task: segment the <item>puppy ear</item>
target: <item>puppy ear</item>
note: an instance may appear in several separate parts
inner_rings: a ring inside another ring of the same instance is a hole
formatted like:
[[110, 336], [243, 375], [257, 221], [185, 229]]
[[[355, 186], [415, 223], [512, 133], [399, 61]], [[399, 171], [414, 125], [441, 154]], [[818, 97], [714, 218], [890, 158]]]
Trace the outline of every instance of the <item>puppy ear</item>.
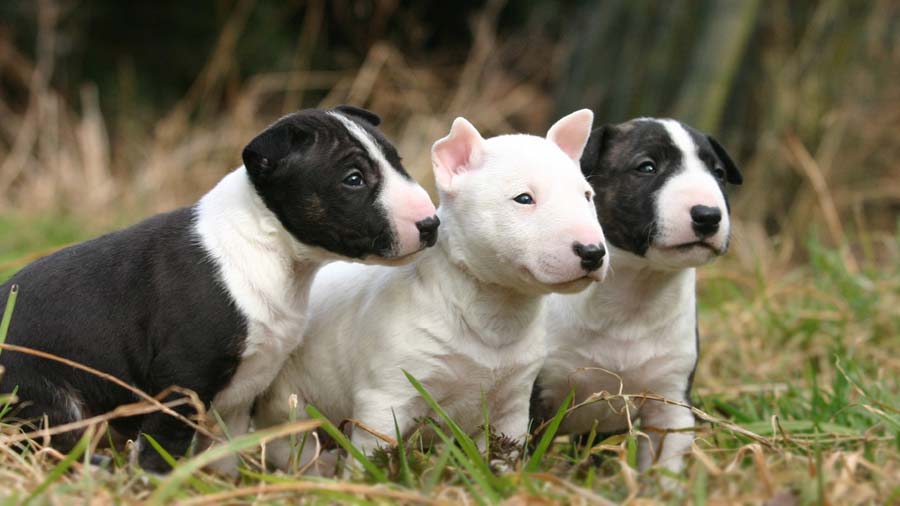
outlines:
[[243, 150], [242, 157], [244, 164], [251, 177], [263, 177], [272, 171], [278, 163], [292, 152], [301, 149], [310, 137], [296, 126], [288, 122], [277, 122], [266, 129], [251, 141]]
[[547, 139], [556, 144], [571, 159], [578, 162], [581, 157], [591, 131], [591, 127], [593, 120], [593, 112], [588, 109], [581, 109], [566, 116], [557, 121], [549, 130], [547, 134]]
[[357, 118], [367, 122], [373, 126], [379, 126], [382, 120], [377, 114], [366, 109], [350, 105], [343, 105], [335, 106], [334, 110], [343, 114]]
[[596, 172], [601, 166], [600, 162], [609, 146], [610, 142], [617, 132], [616, 125], [605, 125], [595, 128], [592, 132], [587, 144], [584, 148], [584, 153], [581, 157], [581, 172], [586, 177]]
[[738, 185], [742, 184], [743, 179], [741, 173], [738, 168], [724, 148], [711, 136], [707, 135], [708, 140], [712, 146], [716, 154], [725, 166], [726, 174], [726, 181], [731, 184]]
[[584, 152], [580, 160], [582, 172], [586, 177], [596, 172], [601, 165], [601, 159], [603, 155], [608, 148], [609, 143], [615, 135], [617, 131], [616, 125], [611, 124], [607, 124], [593, 130], [585, 147]]
[[435, 142], [432, 148], [432, 159], [436, 185], [442, 191], [446, 192], [450, 191], [452, 181], [454, 177], [471, 169], [480, 160], [484, 140], [476, 128], [468, 121], [461, 117], [457, 117], [452, 124], [449, 135]]

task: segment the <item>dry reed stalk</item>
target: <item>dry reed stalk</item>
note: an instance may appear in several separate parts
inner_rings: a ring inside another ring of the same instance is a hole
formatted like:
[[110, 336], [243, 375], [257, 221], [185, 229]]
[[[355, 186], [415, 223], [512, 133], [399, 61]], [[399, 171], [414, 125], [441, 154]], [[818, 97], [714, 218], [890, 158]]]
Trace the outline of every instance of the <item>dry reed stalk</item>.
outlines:
[[51, 0], [39, 0], [38, 5], [38, 18], [37, 63], [34, 68], [29, 85], [30, 93], [28, 106], [11, 151], [5, 160], [0, 166], [0, 188], [6, 188], [17, 178], [24, 168], [25, 162], [37, 140], [37, 136], [40, 120], [42, 99], [47, 90], [55, 60], [56, 33], [55, 28], [59, 15], [59, 10]]
[[[796, 136], [791, 135], [786, 138], [785, 145], [793, 160], [795, 165], [810, 182], [815, 193], [825, 220], [834, 242], [839, 245], [846, 244], [847, 240], [835, 203], [819, 164], [813, 158]], [[849, 251], [843, 250], [842, 254], [845, 264], [850, 272], [855, 273], [859, 272], [859, 266], [856, 260]]]
[[163, 398], [173, 392], [180, 393], [187, 396], [201, 420], [205, 418], [205, 406], [199, 400], [194, 392], [176, 387], [170, 387], [154, 397], [114, 376], [71, 360], [52, 354], [31, 348], [5, 343], [0, 345], [0, 349], [14, 352], [18, 352], [63, 364], [80, 370], [110, 382], [133, 393], [155, 407], [160, 411], [181, 421], [201, 434], [214, 440], [221, 441], [220, 437], [168, 407], [156, 397]]

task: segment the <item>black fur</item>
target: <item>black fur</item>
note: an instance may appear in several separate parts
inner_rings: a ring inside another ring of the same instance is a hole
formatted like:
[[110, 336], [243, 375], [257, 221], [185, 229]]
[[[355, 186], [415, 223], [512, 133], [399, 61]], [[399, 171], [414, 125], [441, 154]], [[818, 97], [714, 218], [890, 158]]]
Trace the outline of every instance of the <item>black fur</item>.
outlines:
[[[642, 118], [617, 125], [605, 125], [592, 131], [581, 160], [582, 171], [595, 190], [595, 205], [607, 241], [618, 248], [643, 257], [656, 239], [656, 201], [658, 193], [669, 179], [683, 170], [683, 153], [671, 138], [664, 125], [655, 120]], [[682, 124], [697, 147], [697, 155], [720, 185], [727, 206], [726, 184], [742, 184], [742, 176], [736, 165], [721, 145], [714, 139], [686, 125]], [[531, 415], [536, 426], [553, 415], [540, 397], [541, 385], [535, 381], [531, 399]], [[691, 403], [691, 391], [697, 364], [695, 360], [684, 394], [684, 401]], [[643, 174], [637, 169], [647, 162], [651, 162], [656, 170], [651, 174]], [[695, 326], [695, 346], [699, 357], [699, 334]], [[584, 434], [573, 439], [584, 442]], [[697, 308], [685, 308], [695, 312]]]
[[[372, 254], [388, 257], [394, 254], [395, 236], [387, 216], [387, 211], [379, 206], [378, 202], [384, 179], [380, 166], [369, 156], [364, 146], [337, 119], [323, 111], [314, 110], [284, 117], [269, 127], [246, 146], [242, 156], [250, 178], [260, 196], [289, 232], [302, 242], [323, 248], [349, 258], [362, 258]], [[342, 105], [337, 110], [353, 120], [373, 138], [387, 160], [399, 174], [408, 179], [409, 175], [403, 167], [395, 149], [369, 121], [380, 122], [378, 116], [358, 108]], [[366, 183], [360, 187], [349, 187], [342, 183], [346, 177], [358, 169]]]
[[[185, 208], [156, 216], [134, 226], [71, 247], [34, 262], [0, 286], [0, 307], [4, 306], [12, 283], [19, 284], [19, 294], [6, 342], [55, 354], [108, 373], [153, 395], [175, 384], [195, 391], [207, 404], [228, 382], [239, 363], [246, 331], [245, 322], [218, 278], [217, 269], [192, 233], [194, 210]], [[23, 401], [13, 416], [38, 423], [44, 414], [52, 425], [71, 422], [74, 414], [69, 407], [73, 402], [82, 407], [84, 417], [105, 413], [118, 406], [140, 400], [129, 391], [73, 367], [20, 353], [3, 351], [0, 362], [7, 369], [0, 383], [0, 391], [7, 392], [18, 386], [18, 395]], [[122, 434], [136, 435], [138, 430], [147, 433], [176, 455], [185, 453], [193, 431], [168, 415], [154, 414], [113, 421], [113, 427]], [[75, 431], [54, 436], [53, 445], [66, 452], [81, 436]], [[165, 463], [153, 457], [152, 448], [140, 461], [148, 469], [165, 470]]]
[[[218, 270], [193, 229], [197, 209], [191, 207], [159, 215], [131, 227], [65, 249], [30, 264], [0, 286], [0, 308], [4, 307], [12, 284], [19, 284], [19, 296], [6, 342], [48, 352], [108, 373], [152, 395], [174, 385], [193, 390], [208, 407], [216, 394], [228, 385], [239, 364], [248, 326], [220, 278]], [[300, 241], [352, 258], [374, 255], [391, 256], [394, 239], [386, 212], [376, 204], [385, 174], [339, 120], [320, 110], [307, 110], [282, 118], [249, 143], [242, 155], [256, 192], [289, 232]], [[131, 392], [70, 366], [7, 350], [0, 355], [0, 362], [6, 371], [0, 383], [0, 392], [17, 391], [21, 401], [13, 415], [36, 426], [45, 415], [52, 426], [72, 421], [79, 415], [86, 417], [111, 411], [118, 406], [139, 400]], [[185, 454], [194, 431], [167, 414], [152, 414], [113, 421], [116, 431], [130, 438], [148, 433], [174, 456]], [[345, 107], [338, 109], [375, 139], [394, 168], [407, 178], [394, 149], [375, 128], [379, 117], [361, 109]], [[147, 469], [163, 473], [169, 467], [149, 445], [143, 445], [138, 462]], [[67, 452], [81, 436], [77, 431], [52, 437], [53, 446]], [[359, 170], [367, 184], [351, 188], [341, 181], [353, 170]], [[190, 416], [190, 409], [182, 406], [179, 411]]]
[[357, 118], [369, 123], [373, 126], [378, 126], [381, 122], [381, 118], [376, 114], [368, 110], [350, 105], [340, 105], [334, 108], [335, 110], [349, 116], [354, 116]]
[[[616, 125], [605, 125], [593, 130], [581, 161], [582, 170], [596, 192], [595, 204], [607, 240], [618, 248], [643, 256], [654, 241], [657, 233], [656, 227], [655, 202], [657, 194], [667, 180], [682, 170], [683, 156], [663, 125], [653, 120], [639, 119]], [[724, 180], [716, 178], [723, 189], [726, 183], [740, 184], [742, 180], [740, 172], [725, 150], [713, 138], [683, 124], [698, 148], [698, 156], [711, 172], [720, 169], [724, 171]], [[636, 169], [646, 162], [653, 162], [657, 172], [651, 175], [641, 174]]]

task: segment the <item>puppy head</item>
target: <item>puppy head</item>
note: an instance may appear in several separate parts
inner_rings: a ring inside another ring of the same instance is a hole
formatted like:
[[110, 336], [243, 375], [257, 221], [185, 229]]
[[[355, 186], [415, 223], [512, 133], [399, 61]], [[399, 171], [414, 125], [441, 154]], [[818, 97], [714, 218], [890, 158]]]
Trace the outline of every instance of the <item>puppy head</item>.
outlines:
[[583, 171], [597, 193], [596, 204], [598, 214], [610, 243], [616, 248], [633, 254], [637, 259], [659, 269], [679, 269], [701, 265], [724, 253], [728, 248], [730, 233], [729, 206], [725, 189], [728, 184], [742, 184], [741, 173], [727, 153], [715, 139], [672, 119], [639, 118], [620, 125], [607, 125], [593, 131], [581, 163]]
[[579, 170], [578, 162], [590, 132], [593, 115], [589, 110], [580, 110], [560, 120], [549, 130], [546, 138], [529, 135], [505, 135], [485, 140], [469, 122], [462, 118], [455, 119], [448, 136], [436, 142], [432, 150], [433, 167], [442, 205], [439, 211], [442, 220], [450, 223], [446, 228], [451, 259], [482, 281], [515, 288], [528, 293], [569, 292], [585, 288], [591, 281], [603, 279], [607, 268], [605, 240], [592, 203], [593, 191]]
[[381, 118], [369, 111], [349, 106], [340, 106], [331, 110], [304, 110], [281, 118], [251, 141], [243, 151], [243, 160], [251, 182], [264, 203], [275, 215], [286, 230], [302, 243], [321, 248], [338, 256], [382, 263], [401, 262], [414, 253], [435, 243], [437, 235], [436, 211], [427, 194], [406, 172], [395, 149], [376, 128]]

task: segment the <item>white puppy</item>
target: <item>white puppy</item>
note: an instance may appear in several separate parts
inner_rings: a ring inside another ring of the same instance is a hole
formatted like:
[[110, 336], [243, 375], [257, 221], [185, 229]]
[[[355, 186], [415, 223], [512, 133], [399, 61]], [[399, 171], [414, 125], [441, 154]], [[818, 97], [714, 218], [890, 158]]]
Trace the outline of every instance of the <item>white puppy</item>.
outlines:
[[[294, 352], [265, 396], [258, 400], [255, 421], [259, 428], [289, 420], [288, 397], [295, 393], [300, 401], [296, 417], [305, 417], [305, 405], [314, 405], [333, 421], [356, 419], [378, 432], [394, 436], [394, 416], [403, 435], [409, 434], [417, 418], [431, 414], [427, 405], [404, 376], [403, 369], [415, 376], [464, 430], [475, 436], [482, 430], [482, 392], [486, 399], [494, 431], [521, 440], [527, 433], [530, 389], [545, 356], [542, 296], [549, 292], [576, 292], [604, 276], [606, 270], [604, 238], [592, 203], [593, 191], [580, 172], [578, 162], [590, 132], [593, 114], [584, 109], [559, 120], [544, 138], [528, 135], [506, 135], [485, 140], [467, 120], [457, 117], [448, 136], [434, 143], [433, 168], [442, 204], [438, 211], [443, 229], [436, 246], [405, 267], [392, 268], [341, 263], [324, 268], [314, 282], [311, 295], [311, 317], [303, 345]], [[289, 460], [291, 448], [283, 440], [267, 446], [268, 461], [284, 469]], [[353, 443], [368, 452], [380, 441], [356, 426], [351, 434]], [[307, 444], [301, 462], [309, 459]]]
[[[690, 390], [698, 355], [696, 325], [695, 268], [726, 252], [730, 230], [725, 184], [741, 184], [741, 174], [724, 149], [712, 138], [674, 120], [638, 119], [621, 125], [600, 127], [593, 132], [580, 164], [597, 193], [596, 208], [610, 244], [613, 267], [608, 281], [601, 287], [592, 287], [579, 294], [553, 296], [548, 299], [548, 358], [535, 387], [533, 414], [540, 420], [552, 416], [573, 387], [576, 392], [576, 403], [602, 391], [630, 394], [654, 393], [684, 404], [690, 403]], [[674, 472], [682, 468], [682, 455], [690, 450], [694, 417], [688, 407], [649, 400], [629, 407], [633, 419], [639, 418], [648, 438], [639, 442], [639, 467], [644, 470], [655, 461]], [[595, 402], [571, 412], [560, 427], [562, 433], [586, 434], [596, 421], [599, 432], [612, 433], [625, 430], [629, 422], [621, 402]], [[665, 435], [667, 430], [683, 430]]]

